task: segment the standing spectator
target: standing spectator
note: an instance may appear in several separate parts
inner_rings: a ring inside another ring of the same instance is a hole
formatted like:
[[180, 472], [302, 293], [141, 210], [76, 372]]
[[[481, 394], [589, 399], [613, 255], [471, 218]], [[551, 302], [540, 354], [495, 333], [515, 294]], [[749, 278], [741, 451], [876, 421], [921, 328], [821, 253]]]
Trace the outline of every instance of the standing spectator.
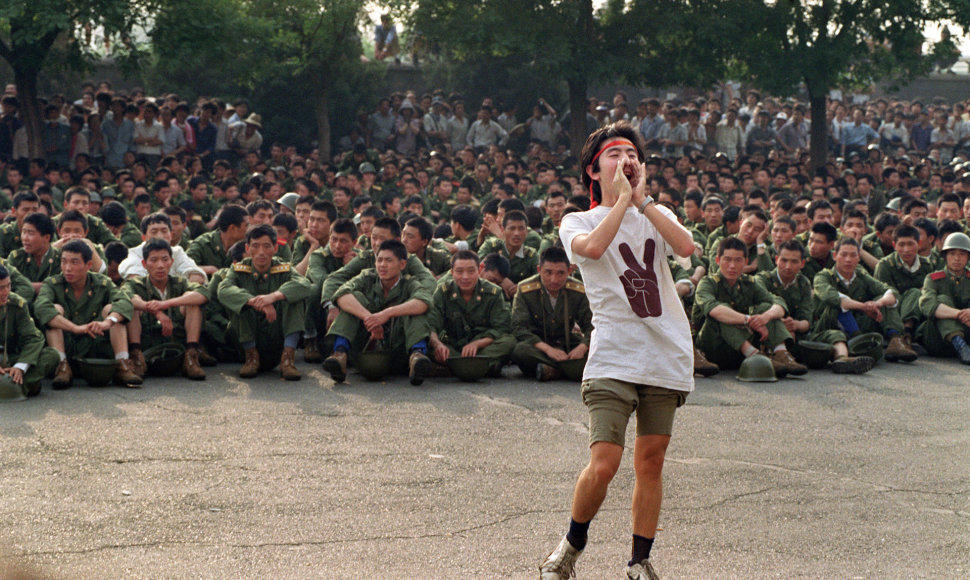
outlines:
[[175, 116], [174, 125], [182, 130], [186, 144], [187, 150], [194, 152], [196, 149], [196, 142], [195, 131], [192, 125], [187, 121], [190, 113], [190, 109], [188, 104], [183, 102], [177, 105], [174, 112]]
[[174, 116], [172, 110], [167, 106], [161, 108], [160, 113], [160, 119], [162, 128], [163, 142], [161, 149], [162, 156], [177, 155], [187, 149], [187, 143], [185, 137], [185, 133], [173, 123]]
[[954, 151], [957, 141], [953, 131], [947, 127], [947, 116], [944, 112], [936, 117], [936, 126], [931, 133], [931, 148], [939, 150], [940, 156], [940, 161], [945, 164], [950, 162], [953, 157]]
[[678, 110], [672, 108], [666, 112], [665, 117], [666, 121], [658, 134], [658, 142], [661, 147], [662, 156], [666, 158], [678, 158], [682, 156], [684, 152], [684, 147], [688, 141], [688, 133], [687, 128], [682, 122], [682, 113]]
[[242, 121], [230, 121], [236, 115], [236, 111], [230, 108], [226, 107], [225, 103], [220, 100], [216, 100], [217, 112], [214, 116], [213, 121], [217, 128], [217, 134], [214, 152], [214, 159], [221, 160], [231, 161], [233, 157], [232, 148], [230, 144], [231, 134], [231, 129], [237, 125], [242, 124]]
[[929, 120], [929, 114], [922, 110], [918, 115], [919, 123], [913, 126], [910, 132], [911, 144], [911, 148], [921, 154], [926, 154], [929, 150], [932, 139], [932, 135], [933, 127]]
[[749, 130], [746, 141], [746, 151], [748, 155], [762, 154], [767, 158], [776, 143], [776, 134], [770, 123], [770, 113], [763, 109], [758, 111], [756, 121]]
[[431, 103], [431, 111], [425, 115], [421, 120], [425, 133], [431, 147], [433, 148], [446, 143], [448, 139], [447, 128], [448, 120], [447, 111], [449, 111], [449, 107], [441, 97], [434, 97]]
[[737, 121], [737, 111], [729, 108], [724, 118], [717, 124], [715, 137], [715, 141], [717, 152], [725, 154], [732, 163], [741, 151], [743, 140], [743, 133], [741, 128]]
[[658, 113], [661, 103], [656, 99], [650, 99], [645, 102], [641, 100], [641, 104], [645, 104], [646, 110], [646, 115], [642, 120], [639, 127], [640, 132], [644, 139], [645, 143], [645, 147], [649, 150], [659, 150], [659, 145], [657, 140], [657, 136], [664, 122], [663, 118]]
[[259, 153], [263, 140], [260, 130], [262, 127], [260, 114], [252, 113], [246, 119], [244, 123], [239, 123], [232, 127], [230, 135], [229, 142], [233, 152], [240, 158], [244, 158], [249, 153]]
[[707, 133], [704, 126], [700, 124], [700, 112], [696, 109], [690, 109], [687, 113], [687, 143], [685, 151], [693, 151], [702, 152], [707, 142]]
[[383, 151], [392, 145], [394, 137], [395, 116], [391, 109], [391, 104], [390, 100], [386, 98], [381, 98], [378, 104], [378, 109], [369, 116], [367, 125], [368, 135], [367, 139], [370, 146], [379, 150]]
[[862, 109], [854, 109], [852, 116], [852, 123], [844, 125], [841, 132], [842, 156], [847, 157], [853, 152], [857, 153], [864, 159], [867, 155], [867, 146], [871, 143], [878, 142], [879, 136], [877, 132], [864, 122], [864, 115]]
[[400, 63], [398, 56], [400, 49], [399, 39], [397, 34], [396, 27], [391, 20], [390, 14], [385, 13], [380, 16], [380, 23], [375, 26], [375, 59], [379, 61], [389, 57], [395, 57], [395, 62]]
[[98, 112], [93, 112], [88, 115], [85, 133], [87, 143], [88, 153], [91, 159], [91, 165], [100, 166], [103, 164], [106, 147], [102, 130], [102, 117]]
[[124, 161], [125, 154], [134, 150], [134, 124], [125, 117], [126, 102], [120, 98], [113, 98], [109, 107], [112, 117], [103, 121], [101, 128], [105, 145], [105, 163], [108, 168], [116, 170], [125, 166]]
[[540, 98], [537, 105], [533, 106], [533, 115], [525, 122], [530, 131], [530, 139], [534, 141], [538, 141], [547, 146], [552, 146], [555, 142], [561, 130], [561, 128], [556, 120], [556, 111], [542, 98]]
[[402, 104], [399, 110], [400, 114], [395, 123], [395, 148], [397, 152], [403, 156], [408, 157], [412, 156], [416, 152], [417, 146], [417, 138], [420, 134], [422, 129], [421, 119], [415, 117], [415, 110], [410, 100], [405, 99]]
[[73, 115], [70, 119], [70, 133], [69, 166], [72, 170], [76, 168], [75, 160], [80, 153], [86, 155], [89, 153], [87, 137], [84, 131], [84, 118], [79, 115]]
[[903, 113], [890, 113], [886, 123], [883, 124], [879, 131], [881, 137], [880, 146], [884, 148], [893, 148], [906, 147], [910, 141], [909, 136], [909, 132], [903, 122]]
[[8, 160], [13, 158], [13, 153], [14, 137], [18, 130], [22, 127], [22, 123], [17, 116], [19, 108], [19, 103], [16, 97], [8, 95], [0, 100], [0, 138], [0, 157]]
[[189, 126], [191, 126], [195, 134], [196, 144], [196, 153], [202, 161], [203, 166], [206, 171], [211, 171], [214, 160], [214, 152], [216, 139], [218, 130], [212, 120], [218, 110], [215, 104], [211, 102], [206, 102], [202, 105], [199, 117], [189, 117], [187, 120]]
[[461, 151], [467, 144], [466, 138], [469, 128], [470, 123], [465, 114], [465, 105], [463, 101], [459, 100], [454, 102], [453, 107], [454, 114], [448, 119], [446, 132], [451, 145], [452, 152]]
[[70, 154], [71, 130], [67, 124], [60, 121], [60, 110], [56, 105], [50, 104], [44, 108], [46, 122], [43, 127], [42, 137], [48, 165], [53, 164], [61, 168], [69, 166]]
[[144, 159], [152, 169], [156, 168], [161, 157], [164, 134], [162, 126], [156, 119], [158, 112], [158, 106], [150, 102], [145, 104], [142, 114], [143, 119], [135, 122], [134, 135], [133, 141], [135, 145], [136, 154]]
[[791, 156], [795, 155], [799, 152], [807, 149], [809, 142], [809, 131], [807, 123], [804, 120], [804, 107], [798, 106], [794, 108], [790, 120], [779, 129], [777, 135], [777, 140], [780, 145], [782, 150]]
[[466, 139], [468, 144], [478, 150], [486, 150], [493, 145], [504, 145], [508, 137], [504, 129], [492, 120], [492, 108], [483, 105], [479, 112], [478, 120], [470, 126]]

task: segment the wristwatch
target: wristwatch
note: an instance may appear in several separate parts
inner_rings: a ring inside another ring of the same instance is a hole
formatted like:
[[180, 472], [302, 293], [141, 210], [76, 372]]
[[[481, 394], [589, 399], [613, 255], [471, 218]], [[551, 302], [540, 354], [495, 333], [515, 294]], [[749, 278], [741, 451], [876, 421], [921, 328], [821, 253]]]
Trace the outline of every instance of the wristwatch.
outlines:
[[649, 195], [647, 195], [645, 199], [638, 209], [640, 213], [643, 213], [645, 209], [649, 204], [654, 203], [654, 199]]

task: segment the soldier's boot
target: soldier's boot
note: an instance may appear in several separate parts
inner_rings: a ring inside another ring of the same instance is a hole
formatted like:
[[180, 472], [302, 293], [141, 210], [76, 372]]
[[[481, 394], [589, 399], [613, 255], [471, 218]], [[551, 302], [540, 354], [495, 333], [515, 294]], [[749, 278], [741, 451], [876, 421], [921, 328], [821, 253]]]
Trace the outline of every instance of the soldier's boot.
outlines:
[[323, 365], [324, 369], [328, 372], [335, 383], [343, 382], [346, 378], [347, 372], [347, 354], [343, 351], [336, 351], [324, 361]]
[[68, 388], [72, 384], [73, 376], [69, 362], [67, 360], [63, 360], [58, 364], [52, 383], [52, 388], [56, 390], [60, 390]]
[[254, 347], [249, 349], [245, 349], [245, 361], [238, 374], [242, 378], [252, 378], [257, 376], [259, 372], [260, 361], [258, 351]]
[[780, 350], [772, 353], [771, 360], [776, 369], [776, 374], [780, 374], [777, 370], [779, 365], [785, 368], [784, 375], [789, 375], [798, 376], [806, 374], [808, 370], [806, 366], [801, 364], [796, 361], [789, 351], [785, 350]]
[[915, 361], [918, 357], [917, 353], [912, 348], [908, 347], [900, 334], [894, 334], [889, 343], [885, 351], [884, 357], [889, 362], [895, 362], [899, 361], [906, 362], [910, 362]]
[[308, 363], [319, 363], [325, 359], [319, 349], [317, 337], [304, 339], [304, 360]]
[[281, 357], [279, 366], [282, 378], [291, 381], [296, 381], [302, 378], [300, 371], [295, 366], [295, 349], [291, 347], [285, 347]]
[[147, 363], [144, 357], [143, 351], [139, 348], [132, 348], [129, 354], [131, 363], [132, 371], [136, 374], [142, 377], [146, 376], [147, 372]]
[[864, 374], [873, 368], [875, 362], [871, 357], [865, 356], [850, 357], [848, 356], [842, 356], [832, 361], [829, 366], [832, 371], [837, 374]]
[[186, 377], [192, 380], [206, 380], [206, 373], [202, 368], [200, 362], [200, 350], [196, 348], [190, 348], [186, 350], [183, 362], [183, 372]]
[[201, 366], [206, 367], [212, 367], [218, 365], [218, 359], [207, 352], [203, 346], [198, 352], [198, 361]]
[[544, 382], [557, 379], [561, 376], [561, 371], [557, 368], [544, 363], [538, 363], [536, 369], [536, 379], [541, 382]]
[[142, 385], [143, 379], [133, 369], [133, 365], [131, 359], [120, 359], [115, 370], [113, 378], [115, 384], [123, 386], [134, 387]]
[[431, 360], [424, 354], [418, 351], [413, 351], [409, 358], [409, 377], [411, 385], [418, 386], [422, 384], [426, 376], [430, 373], [431, 367]]
[[718, 365], [709, 361], [701, 350], [694, 346], [694, 373], [705, 377], [712, 376], [719, 373], [719, 369]]

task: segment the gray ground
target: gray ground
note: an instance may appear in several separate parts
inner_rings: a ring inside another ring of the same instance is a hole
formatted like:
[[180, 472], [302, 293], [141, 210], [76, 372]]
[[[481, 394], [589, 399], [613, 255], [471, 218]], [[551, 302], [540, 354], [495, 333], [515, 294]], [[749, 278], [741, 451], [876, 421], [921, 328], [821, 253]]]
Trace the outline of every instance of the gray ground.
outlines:
[[[585, 415], [575, 383], [537, 384], [507, 369], [507, 378], [471, 384], [436, 378], [415, 389], [403, 379], [371, 384], [352, 373], [350, 383], [336, 386], [316, 367], [300, 383], [284, 383], [271, 373], [245, 383], [223, 364], [204, 383], [152, 378], [144, 389], [74, 387], [19, 404], [0, 405], [0, 541], [6, 554], [0, 562], [63, 578], [535, 578], [538, 564], [565, 531], [572, 486], [587, 457]], [[731, 373], [697, 381], [698, 388], [679, 413], [666, 469], [666, 496], [653, 560], [665, 578], [970, 578], [970, 369], [949, 361], [925, 359], [909, 366], [882, 364], [865, 377], [841, 377], [822, 371], [772, 384], [736, 382]], [[590, 545], [579, 564], [579, 578], [618, 578], [629, 551], [630, 462], [626, 459], [602, 511], [592, 523]]]

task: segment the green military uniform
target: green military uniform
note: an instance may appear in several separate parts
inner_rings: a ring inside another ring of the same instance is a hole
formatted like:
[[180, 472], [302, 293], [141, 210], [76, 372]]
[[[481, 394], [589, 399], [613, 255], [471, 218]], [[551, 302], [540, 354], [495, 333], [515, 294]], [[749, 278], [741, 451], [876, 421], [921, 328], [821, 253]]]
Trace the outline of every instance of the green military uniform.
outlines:
[[705, 256], [712, 256], [716, 255], [717, 249], [717, 244], [725, 237], [732, 234], [728, 233], [726, 225], [722, 225], [717, 228], [707, 235], [706, 243], [704, 252]]
[[318, 332], [326, 329], [322, 326], [325, 321], [324, 314], [322, 310], [321, 297], [323, 285], [329, 275], [344, 266], [343, 259], [334, 256], [330, 248], [327, 246], [316, 249], [311, 253], [306, 276], [311, 284], [311, 291], [308, 299], [307, 308], [306, 329], [312, 337], [312, 332], [315, 328]]
[[192, 240], [192, 236], [189, 227], [186, 227], [183, 232], [177, 244], [177, 245], [181, 247], [187, 251], [190, 246]]
[[[871, 239], [867, 240], [865, 235], [862, 237], [861, 249], [867, 252], [878, 260], [884, 259], [885, 255], [881, 245], [877, 239]], [[864, 262], [860, 261], [860, 262], [870, 273], [874, 273], [874, 269], [870, 269]]]
[[959, 310], [970, 308], [970, 269], [966, 269], [958, 274], [953, 274], [948, 268], [928, 275], [925, 279], [919, 303], [920, 308], [926, 319], [917, 332], [917, 337], [931, 354], [938, 356], [955, 356], [956, 352], [950, 342], [954, 335], [961, 335], [966, 340], [970, 335], [970, 328], [955, 319], [941, 319], [934, 317], [938, 307], [943, 304]]
[[[721, 274], [714, 274], [703, 277], [697, 287], [692, 315], [695, 328], [699, 328], [696, 344], [710, 361], [722, 368], [737, 368], [745, 358], [740, 350], [744, 343], [761, 336], [747, 328], [723, 323], [708, 315], [717, 306], [724, 305], [741, 314], [761, 314], [777, 304], [788, 312], [787, 305], [783, 299], [770, 293], [755, 277], [742, 274], [733, 286], [729, 286]], [[771, 320], [767, 326], [768, 331], [767, 346], [774, 348], [792, 338], [781, 320]]]
[[938, 271], [946, 268], [946, 260], [938, 246], [933, 246], [927, 258], [933, 271]]
[[13, 266], [31, 282], [42, 282], [48, 278], [61, 273], [61, 250], [51, 246], [48, 252], [39, 263], [35, 262], [33, 258], [22, 248], [17, 249], [10, 253], [7, 260], [8, 264]]
[[[468, 245], [468, 249], [472, 251], [477, 251], [478, 247], [477, 241], [479, 232], [479, 229], [474, 229], [469, 233], [467, 238], [464, 240]], [[445, 242], [452, 244], [456, 244], [460, 241], [456, 236], [452, 235], [445, 238]]]
[[220, 269], [227, 268], [232, 266], [232, 259], [228, 253], [228, 249], [224, 247], [221, 238], [221, 231], [215, 230], [204, 234], [193, 240], [186, 254], [194, 260], [197, 265], [202, 266], [213, 266]]
[[901, 298], [899, 309], [903, 321], [915, 321], [917, 325], [924, 319], [920, 309], [919, 303], [925, 277], [934, 271], [927, 259], [920, 256], [916, 257], [915, 270], [911, 270], [902, 260], [897, 253], [894, 252], [888, 256], [881, 259], [876, 265], [874, 277], [878, 280], [895, 289]]
[[305, 236], [301, 234], [294, 240], [292, 245], [290, 248], [290, 260], [285, 260], [290, 262], [294, 265], [299, 264], [310, 251], [311, 247], [311, 243]]
[[424, 255], [422, 262], [427, 269], [436, 277], [440, 276], [450, 270], [452, 257], [448, 251], [435, 248], [430, 245], [425, 248]]
[[221, 207], [221, 204], [210, 196], [207, 196], [206, 199], [201, 202], [195, 202], [195, 214], [201, 218], [203, 222], [208, 223], [216, 214]]
[[[261, 274], [254, 269], [251, 257], [233, 265], [220, 283], [217, 291], [218, 299], [231, 314], [227, 333], [232, 335], [241, 344], [254, 341], [259, 352], [262, 370], [268, 370], [277, 364], [283, 352], [284, 337], [305, 330], [306, 303], [311, 287], [310, 282], [287, 263], [282, 262], [274, 256], [269, 269]], [[278, 315], [276, 321], [271, 323], [260, 313], [247, 306], [246, 302], [255, 296], [269, 294], [276, 291], [282, 292], [286, 299], [273, 303]]]
[[[112, 313], [118, 314], [125, 321], [132, 320], [133, 308], [127, 295], [113, 283], [109, 276], [87, 271], [83, 293], [77, 298], [69, 283], [65, 279], [62, 273], [47, 279], [41, 287], [34, 305], [35, 317], [41, 326], [46, 327], [58, 314], [55, 305], [61, 305], [64, 310], [64, 317], [76, 325], [83, 325], [91, 322], [103, 320], [101, 312], [104, 307], [110, 304]], [[114, 353], [107, 333], [99, 337], [75, 334], [65, 331], [64, 336], [66, 353], [69, 359], [88, 356], [114, 358]]]
[[[874, 244], [878, 246], [882, 257], [887, 256], [887, 248], [883, 247], [879, 240], [877, 232], [873, 232], [864, 235], [862, 239], [863, 243], [863, 248], [876, 256], [869, 248]], [[892, 253], [892, 248], [888, 249], [889, 253]]]
[[0, 224], [0, 255], [5, 256], [9, 255], [14, 250], [22, 247], [20, 235], [19, 226], [16, 221]]
[[800, 273], [790, 285], [786, 286], [781, 282], [776, 269], [768, 272], [759, 272], [756, 278], [768, 291], [784, 300], [787, 307], [788, 316], [796, 320], [807, 320], [810, 326], [808, 331], [804, 333], [799, 333], [795, 336], [796, 340], [806, 340], [810, 337], [814, 340], [831, 344], [846, 339], [843, 332], [836, 330], [817, 330], [813, 328], [814, 318], [814, 298], [812, 282]]
[[[431, 306], [432, 292], [421, 279], [403, 272], [399, 281], [386, 296], [375, 268], [367, 268], [339, 287], [333, 294], [334, 302], [343, 295], [352, 294], [364, 308], [373, 313], [416, 299]], [[392, 366], [399, 371], [407, 369], [409, 352], [414, 345], [427, 340], [431, 332], [427, 314], [412, 316], [393, 317], [385, 324], [383, 344], [375, 345], [375, 349], [394, 353]], [[326, 350], [331, 353], [337, 336], [347, 339], [351, 345], [351, 358], [363, 350], [370, 340], [370, 335], [359, 318], [341, 310], [327, 334]]]
[[[580, 344], [589, 345], [592, 331], [592, 314], [583, 284], [570, 278], [561, 290], [554, 306], [540, 279], [537, 274], [520, 282], [512, 304], [512, 331], [518, 342], [512, 353], [512, 358], [526, 376], [534, 376], [538, 364], [542, 363], [558, 369], [560, 364], [553, 360], [535, 346], [538, 342], [544, 342], [567, 353]], [[582, 333], [572, 332], [577, 324]]]
[[801, 273], [810, 281], [814, 281], [815, 276], [820, 272], [824, 270], [833, 268], [835, 264], [834, 260], [829, 253], [824, 262], [824, 263], [810, 256], [807, 257], [805, 265]]
[[[376, 263], [375, 254], [373, 250], [368, 249], [363, 251], [347, 264], [329, 275], [323, 283], [321, 295], [321, 303], [325, 304], [334, 300], [334, 294], [342, 285], [367, 269], [374, 268]], [[403, 273], [412, 276], [427, 290], [429, 301], [436, 285], [436, 281], [433, 275], [421, 262], [415, 255], [409, 255]]]
[[32, 284], [32, 280], [27, 278], [16, 266], [7, 260], [0, 258], [0, 266], [4, 266], [8, 269], [10, 276], [12, 293], [20, 296], [27, 302], [28, 306], [33, 304], [35, 300], [35, 295]]
[[460, 356], [462, 348], [473, 341], [485, 338], [493, 339], [492, 343], [478, 351], [478, 355], [495, 359], [494, 369], [498, 371], [511, 354], [516, 342], [511, 332], [510, 312], [501, 287], [480, 278], [467, 303], [453, 279], [438, 285], [433, 295], [428, 317], [430, 329], [438, 334], [439, 340], [448, 346], [451, 356]]
[[356, 244], [359, 249], [363, 250], [367, 250], [371, 248], [371, 243], [369, 235], [361, 234], [358, 239]]
[[[139, 296], [144, 301], [164, 300], [181, 296], [189, 292], [196, 292], [208, 296], [206, 289], [197, 283], [191, 282], [180, 276], [169, 275], [165, 298], [151, 282], [149, 276], [139, 276], [127, 279], [122, 287], [129, 297]], [[162, 336], [162, 325], [153, 314], [146, 312], [140, 312], [141, 332], [140, 343], [144, 351], [155, 345], [176, 341], [184, 345], [187, 339], [185, 325], [185, 317], [180, 308], [174, 307], [163, 311], [171, 318], [173, 325], [173, 335], [168, 337]]]
[[30, 314], [28, 303], [16, 294], [11, 294], [6, 305], [0, 307], [0, 333], [2, 333], [2, 365], [6, 367], [22, 364], [30, 365], [24, 373], [23, 386], [25, 395], [34, 395], [40, 392], [40, 380], [52, 375], [59, 362], [59, 354], [53, 348], [45, 346], [44, 336], [37, 328]]
[[277, 251], [275, 256], [280, 262], [285, 263], [291, 263], [292, 259], [292, 252], [291, 247], [287, 243], [280, 239], [277, 242]]
[[514, 283], [518, 283], [522, 280], [531, 276], [536, 272], [538, 265], [538, 254], [537, 250], [524, 244], [514, 256], [510, 255], [503, 240], [496, 237], [489, 237], [481, 246], [478, 251], [479, 258], [483, 260], [488, 254], [496, 252], [506, 257], [509, 261], [511, 266], [508, 278]]
[[[860, 302], [865, 302], [879, 299], [888, 291], [892, 291], [898, 301], [896, 307], [885, 307], [881, 309], [883, 317], [882, 323], [878, 323], [870, 317], [859, 311], [851, 311], [862, 333], [878, 332], [884, 336], [891, 330], [903, 333], [903, 323], [899, 307], [899, 294], [889, 286], [871, 276], [862, 267], [857, 267], [849, 284], [845, 283], [834, 267], [823, 271], [814, 277], [813, 286], [816, 299], [814, 332], [818, 334], [825, 330], [840, 330], [838, 317], [842, 310], [841, 299], [843, 295]], [[844, 333], [835, 342], [846, 340]], [[824, 340], [813, 335], [813, 340]]]
[[120, 241], [125, 244], [129, 249], [137, 246], [144, 242], [142, 233], [140, 229], [130, 221], [126, 223], [121, 232]]
[[[758, 265], [755, 273], [760, 272], [769, 271], [775, 268], [773, 257], [767, 248], [761, 253], [758, 252], [757, 244], [747, 245], [746, 256], [748, 265], [754, 264]], [[712, 253], [708, 255], [710, 265], [709, 270], [709, 274], [717, 273], [719, 269], [716, 259], [716, 253], [717, 249], [715, 246]], [[737, 238], [736, 234], [729, 237]]]
[[218, 299], [218, 291], [219, 285], [229, 273], [229, 267], [217, 271], [210, 277], [208, 285], [203, 289], [208, 301], [204, 306], [202, 339], [208, 351], [224, 362], [238, 362], [241, 348], [233, 335], [227, 331], [232, 314]]
[[[449, 221], [451, 212], [457, 205], [457, 201], [452, 197], [444, 201], [437, 196], [432, 196], [427, 202], [428, 211], [434, 221], [432, 222], [437, 224]], [[437, 217], [434, 216], [437, 212]]]

